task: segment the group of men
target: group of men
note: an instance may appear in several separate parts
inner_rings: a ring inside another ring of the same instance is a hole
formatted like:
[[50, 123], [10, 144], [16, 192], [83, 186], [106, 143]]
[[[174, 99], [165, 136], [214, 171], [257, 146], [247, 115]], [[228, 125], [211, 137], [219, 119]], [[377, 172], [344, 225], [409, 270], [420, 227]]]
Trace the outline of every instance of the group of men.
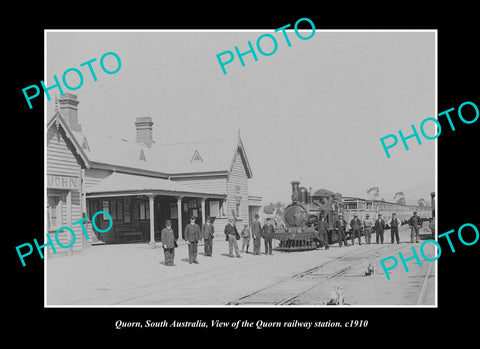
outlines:
[[[229, 220], [224, 230], [225, 238], [229, 246], [229, 257], [241, 258], [237, 240], [243, 238], [242, 252], [248, 252], [250, 241], [253, 237], [253, 255], [260, 255], [261, 237], [264, 241], [266, 255], [272, 255], [272, 242], [275, 229], [271, 221], [267, 220], [263, 228], [260, 222], [258, 213], [252, 225], [252, 230], [245, 224], [240, 236], [233, 219]], [[401, 223], [394, 212], [389, 222], [385, 221], [380, 213], [375, 221], [367, 212], [365, 219], [359, 220], [357, 213], [353, 213], [353, 218], [350, 222], [352, 246], [356, 237], [361, 246], [362, 230], [365, 234], [365, 244], [371, 244], [371, 233], [375, 230], [376, 243], [384, 244], [384, 231], [388, 225], [391, 230], [391, 244], [395, 240], [399, 245], [399, 227]], [[190, 223], [185, 226], [182, 237], [188, 245], [189, 263], [199, 264], [197, 256], [198, 252], [197, 246], [200, 240], [204, 240], [204, 256], [212, 256], [214, 232], [214, 227], [209, 216], [201, 227], [195, 223], [196, 217], [190, 217]], [[165, 265], [173, 266], [175, 250], [178, 246], [171, 225], [171, 220], [166, 220], [165, 227], [161, 232], [161, 240], [165, 256]], [[338, 219], [334, 222], [333, 227], [337, 232], [339, 246], [348, 246], [346, 235], [347, 229], [347, 223], [341, 213]], [[419, 229], [422, 225], [421, 219], [415, 211], [409, 221], [409, 225], [411, 229], [411, 243], [419, 241]], [[329, 228], [324, 216], [321, 216], [317, 226], [321, 241], [325, 244], [325, 249], [329, 249], [328, 238], [328, 232]]]
[[[384, 232], [388, 225], [391, 230], [391, 242], [393, 245], [394, 239], [398, 245], [400, 243], [399, 234], [399, 227], [402, 223], [400, 219], [398, 219], [396, 213], [392, 213], [391, 219], [387, 221], [384, 220], [381, 213], [378, 214], [378, 218], [374, 220], [367, 212], [366, 218], [362, 220], [359, 219], [357, 213], [353, 213], [353, 218], [350, 222], [352, 246], [357, 236], [359, 245], [362, 245], [361, 239], [362, 231], [365, 233], [365, 244], [371, 244], [371, 235], [374, 230], [375, 234], [376, 243], [384, 244]], [[348, 246], [346, 237], [347, 223], [341, 213], [338, 218], [334, 223], [333, 227], [337, 231], [339, 246]], [[415, 211], [409, 221], [409, 226], [411, 230], [411, 243], [415, 240], [418, 244], [419, 236], [419, 229], [422, 225], [422, 221]], [[319, 231], [322, 235], [323, 228], [321, 228], [322, 220], [319, 221]], [[325, 247], [328, 250], [328, 241]]]
[[235, 225], [233, 219], [229, 219], [229, 223], [225, 227], [224, 232], [226, 236], [226, 239], [229, 243], [229, 253], [230, 257], [234, 257], [233, 252], [234, 250], [237, 257], [241, 258], [237, 242], [241, 238], [243, 239], [242, 252], [246, 250], [247, 254], [250, 242], [253, 237], [253, 255], [260, 255], [261, 239], [262, 237], [264, 239], [265, 247], [265, 255], [272, 255], [272, 241], [275, 230], [273, 225], [270, 220], [267, 220], [264, 226], [261, 225], [258, 214], [255, 215], [255, 220], [252, 225], [252, 231], [246, 223], [240, 235]]
[[[260, 255], [261, 238], [263, 238], [265, 243], [265, 255], [272, 255], [272, 241], [275, 230], [273, 224], [268, 220], [262, 228], [258, 214], [255, 214], [255, 220], [252, 225], [252, 230], [245, 224], [240, 236], [233, 219], [229, 219], [227, 224], [224, 229], [225, 239], [228, 243], [229, 247], [229, 257], [234, 257], [241, 258], [237, 240], [243, 238], [242, 252], [248, 252], [250, 241], [253, 237], [253, 255]], [[190, 223], [185, 226], [182, 237], [188, 245], [189, 264], [193, 263], [198, 264], [198, 241], [204, 240], [204, 256], [212, 256], [213, 249], [214, 227], [209, 216], [201, 227], [195, 223], [197, 217], [191, 216]], [[165, 256], [165, 266], [175, 266], [174, 261], [175, 249], [178, 245], [171, 225], [171, 220], [166, 220], [165, 227], [161, 232], [161, 241]]]

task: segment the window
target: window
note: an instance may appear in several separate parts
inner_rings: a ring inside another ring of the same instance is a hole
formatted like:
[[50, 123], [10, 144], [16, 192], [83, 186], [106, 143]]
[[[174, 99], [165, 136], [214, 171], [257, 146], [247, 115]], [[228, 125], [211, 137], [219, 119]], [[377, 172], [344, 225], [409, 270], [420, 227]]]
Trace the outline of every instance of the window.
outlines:
[[119, 201], [109, 201], [108, 203], [109, 207], [109, 211], [108, 211], [113, 221], [114, 220], [123, 220], [123, 202]]
[[222, 217], [226, 217], [226, 201], [224, 201], [221, 203], [220, 212], [220, 216]]
[[171, 203], [170, 206], [170, 215], [171, 219], [178, 219], [178, 207], [177, 203]]
[[142, 220], [146, 220], [150, 219], [149, 202], [147, 201], [140, 201], [139, 204], [138, 208], [139, 210], [139, 219]]
[[123, 218], [123, 202], [117, 202], [117, 216], [119, 220], [122, 220]]
[[240, 203], [238, 202], [236, 202], [236, 206], [235, 213], [236, 217], [240, 217]]
[[139, 161], [141, 161], [146, 162], [146, 158], [144, 153], [143, 150], [143, 149], [140, 150]]
[[110, 203], [109, 201], [109, 207], [110, 211], [109, 213], [113, 221], [117, 219], [117, 206], [115, 201], [111, 201]]
[[220, 202], [218, 201], [210, 201], [209, 204], [209, 208], [210, 216], [213, 217], [217, 217], [219, 216], [220, 206]]
[[61, 226], [62, 222], [62, 213], [61, 215], [62, 207], [60, 197], [60, 195], [48, 195], [47, 210], [47, 225], [48, 230], [52, 230], [57, 229]]
[[203, 160], [198, 151], [199, 150], [196, 150], [193, 155], [191, 159], [191, 162], [203, 162]]
[[[110, 214], [109, 209], [109, 201], [102, 201], [102, 210]], [[103, 214], [103, 220], [107, 220], [109, 219], [107, 215], [105, 214]]]

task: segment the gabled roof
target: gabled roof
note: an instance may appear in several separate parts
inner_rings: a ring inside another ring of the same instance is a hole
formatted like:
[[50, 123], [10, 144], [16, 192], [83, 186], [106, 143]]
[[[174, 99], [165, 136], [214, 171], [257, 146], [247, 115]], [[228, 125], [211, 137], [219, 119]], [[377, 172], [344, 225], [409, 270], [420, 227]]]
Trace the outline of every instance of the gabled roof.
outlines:
[[[239, 134], [237, 141], [237, 145], [235, 149], [235, 155], [238, 150], [240, 153], [240, 155], [244, 166], [246, 170], [247, 177], [250, 178], [253, 176], [252, 173], [245, 151], [245, 150]], [[230, 173], [233, 167], [235, 158], [233, 158], [230, 167], [229, 171]]]
[[51, 119], [47, 121], [46, 130], [50, 129], [50, 127], [54, 126], [58, 128], [61, 127], [64, 131], [68, 140], [73, 144], [76, 153], [80, 157], [86, 168], [90, 168], [90, 162], [87, 155], [79, 142], [77, 138], [67, 125], [63, 118], [62, 119], [61, 113], [57, 111]]
[[[75, 136], [77, 143], [89, 145], [82, 149], [92, 163], [104, 165], [114, 168], [127, 168], [160, 174], [166, 176], [177, 177], [197, 175], [227, 174], [231, 171], [237, 150], [239, 151], [248, 177], [252, 178], [252, 174], [241, 139], [225, 140], [200, 141], [172, 143], [154, 143], [149, 147], [127, 140], [110, 137], [84, 131], [82, 132], [70, 132]], [[202, 159], [200, 161], [192, 161], [193, 157]]]

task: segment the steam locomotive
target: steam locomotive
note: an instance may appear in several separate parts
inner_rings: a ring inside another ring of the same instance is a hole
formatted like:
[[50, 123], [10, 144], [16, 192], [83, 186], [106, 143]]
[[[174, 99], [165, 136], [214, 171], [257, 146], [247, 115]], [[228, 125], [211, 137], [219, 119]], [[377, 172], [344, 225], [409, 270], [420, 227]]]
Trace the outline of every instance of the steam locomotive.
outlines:
[[273, 237], [279, 241], [278, 250], [291, 251], [309, 250], [317, 248], [321, 244], [317, 230], [318, 221], [321, 216], [325, 217], [329, 228], [329, 240], [333, 242], [338, 240], [333, 228], [333, 224], [341, 212], [341, 208], [336, 194], [327, 190], [317, 190], [313, 196], [305, 187], [299, 187], [300, 182], [296, 181], [291, 181], [292, 189], [291, 204], [287, 206], [283, 212], [282, 217], [284, 225], [279, 226]]
[[299, 187], [300, 182], [292, 180], [292, 203], [286, 207], [282, 215], [284, 224], [278, 227], [273, 237], [279, 241], [278, 250], [291, 251], [312, 250], [322, 245], [317, 228], [320, 217], [324, 216], [328, 226], [328, 239], [330, 244], [338, 241], [338, 236], [333, 225], [341, 213], [348, 223], [356, 213], [361, 220], [369, 213], [374, 219], [380, 212], [387, 221], [394, 211], [403, 224], [407, 223], [414, 211], [418, 212], [422, 220], [429, 220], [432, 216], [434, 205], [434, 193], [432, 193], [432, 207], [399, 204], [373, 199], [369, 200], [349, 197], [343, 199], [341, 195], [324, 189], [317, 190], [313, 193], [304, 187]]

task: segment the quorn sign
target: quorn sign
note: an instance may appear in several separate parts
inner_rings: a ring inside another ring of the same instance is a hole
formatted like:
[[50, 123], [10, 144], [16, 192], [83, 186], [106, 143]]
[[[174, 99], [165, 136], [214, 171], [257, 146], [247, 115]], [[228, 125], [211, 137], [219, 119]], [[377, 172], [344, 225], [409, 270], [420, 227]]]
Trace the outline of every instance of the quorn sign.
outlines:
[[80, 189], [80, 178], [78, 177], [63, 176], [53, 175], [48, 175], [47, 173], [47, 188], [64, 189]]

